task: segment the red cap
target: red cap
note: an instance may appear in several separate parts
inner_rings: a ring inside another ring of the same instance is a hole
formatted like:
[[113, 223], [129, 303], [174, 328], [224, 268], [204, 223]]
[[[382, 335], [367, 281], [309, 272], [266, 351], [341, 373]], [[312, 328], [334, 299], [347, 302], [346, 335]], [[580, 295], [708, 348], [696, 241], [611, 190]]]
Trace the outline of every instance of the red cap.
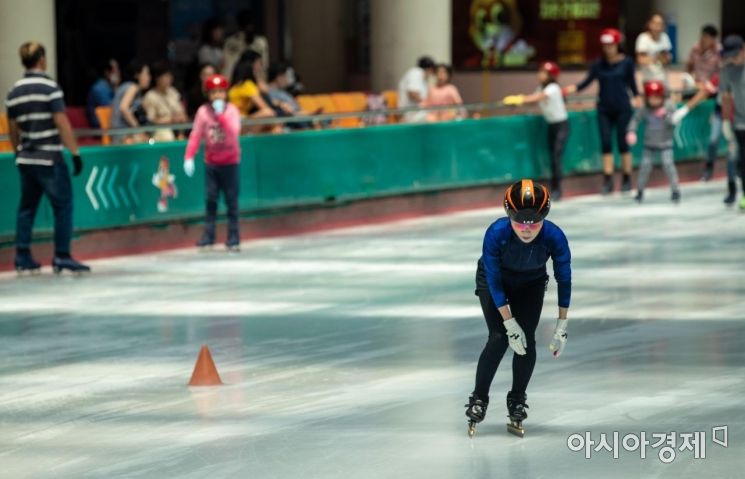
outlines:
[[556, 80], [560, 74], [560, 67], [554, 62], [547, 61], [547, 62], [542, 63], [540, 68], [545, 71]]
[[621, 43], [622, 36], [620, 31], [616, 29], [612, 28], [603, 29], [600, 36], [600, 42], [603, 44], [610, 44], [617, 45]]
[[205, 91], [209, 91], [217, 89], [221, 89], [226, 90], [229, 88], [229, 83], [226, 77], [222, 75], [218, 74], [213, 74], [208, 77], [205, 81], [204, 86]]
[[665, 86], [663, 82], [656, 80], [651, 80], [653, 81], [648, 81], [644, 83], [644, 93], [646, 97], [653, 96], [665, 96]]

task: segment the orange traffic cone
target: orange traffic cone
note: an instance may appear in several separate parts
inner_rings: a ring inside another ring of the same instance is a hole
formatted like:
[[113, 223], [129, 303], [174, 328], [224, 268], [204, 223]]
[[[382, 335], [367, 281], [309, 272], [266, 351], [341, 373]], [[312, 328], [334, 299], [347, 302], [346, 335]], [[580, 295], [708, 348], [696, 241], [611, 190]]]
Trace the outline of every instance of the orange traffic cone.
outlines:
[[223, 384], [221, 380], [209, 350], [205, 344], [201, 349], [189, 384], [191, 386], [208, 386], [221, 385]]

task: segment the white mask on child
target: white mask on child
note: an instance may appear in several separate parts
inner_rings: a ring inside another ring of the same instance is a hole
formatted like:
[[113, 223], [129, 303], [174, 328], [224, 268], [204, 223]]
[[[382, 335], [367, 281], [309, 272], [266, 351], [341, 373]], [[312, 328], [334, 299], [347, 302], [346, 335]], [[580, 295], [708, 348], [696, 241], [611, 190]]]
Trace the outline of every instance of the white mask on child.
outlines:
[[225, 100], [221, 99], [217, 99], [212, 102], [212, 107], [214, 111], [218, 114], [220, 114], [224, 112], [226, 105], [226, 104]]

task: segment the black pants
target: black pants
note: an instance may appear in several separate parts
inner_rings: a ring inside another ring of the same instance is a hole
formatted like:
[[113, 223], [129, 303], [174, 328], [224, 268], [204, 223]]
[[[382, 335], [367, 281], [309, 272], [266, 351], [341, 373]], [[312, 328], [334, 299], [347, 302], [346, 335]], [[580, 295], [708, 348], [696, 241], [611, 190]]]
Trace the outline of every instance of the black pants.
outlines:
[[626, 141], [626, 135], [628, 126], [633, 114], [632, 110], [623, 111], [617, 112], [598, 109], [597, 116], [601, 139], [601, 149], [603, 154], [608, 154], [612, 152], [612, 137], [613, 129], [615, 126], [619, 152], [623, 154], [629, 152], [629, 146]]
[[217, 166], [207, 164], [206, 169], [206, 202], [205, 237], [213, 241], [215, 237], [215, 226], [220, 192], [222, 192], [227, 209], [228, 225], [228, 243], [235, 243], [239, 237], [238, 207], [239, 187], [239, 165], [225, 165]]
[[50, 202], [54, 213], [54, 238], [56, 255], [69, 255], [72, 232], [72, 225], [73, 203], [71, 182], [67, 166], [62, 159], [57, 159], [52, 166], [18, 164], [21, 184], [21, 196], [18, 209], [16, 231], [16, 245], [19, 250], [25, 250], [30, 249], [32, 238], [32, 232], [36, 214], [42, 195], [46, 195]]
[[[518, 393], [525, 393], [536, 363], [536, 348], [535, 333], [541, 314], [548, 276], [520, 285], [511, 285], [506, 281], [502, 281], [512, 314], [525, 333], [527, 342], [526, 354], [521, 356], [514, 353], [512, 364], [513, 379], [511, 391]], [[509, 346], [503, 321], [489, 291], [481, 289], [477, 291], [489, 332], [489, 338], [480, 356], [476, 373], [476, 381], [474, 393], [483, 400], [488, 401], [490, 387], [499, 365]]]
[[735, 133], [738, 145], [739, 166], [739, 170], [743, 191], [745, 195], [745, 130], [735, 130]]
[[551, 192], [561, 192], [561, 186], [560, 186], [562, 175], [562, 158], [570, 132], [569, 124], [568, 120], [556, 123], [550, 123], [548, 126], [548, 141], [551, 158], [551, 170], [552, 174], [551, 181]]

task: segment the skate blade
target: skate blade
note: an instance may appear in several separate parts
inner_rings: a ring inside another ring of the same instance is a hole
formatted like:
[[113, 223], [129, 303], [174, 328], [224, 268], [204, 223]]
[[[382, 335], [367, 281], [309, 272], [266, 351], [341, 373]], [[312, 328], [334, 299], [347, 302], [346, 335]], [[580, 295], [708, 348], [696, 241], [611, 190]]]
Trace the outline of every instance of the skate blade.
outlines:
[[66, 272], [70, 274], [71, 276], [76, 277], [81, 277], [86, 276], [91, 274], [91, 270], [83, 271], [74, 271], [64, 268], [54, 268], [53, 270], [54, 274], [58, 276], [62, 276]]
[[519, 437], [523, 438], [525, 434], [525, 430], [521, 425], [517, 425], [512, 423], [508, 423], [507, 428], [508, 432]]
[[38, 269], [17, 269], [16, 272], [18, 277], [33, 276], [39, 276], [41, 273], [41, 268], [36, 268]]
[[469, 421], [468, 428], [468, 434], [469, 438], [473, 438], [475, 434], [476, 430], [476, 423], [472, 422], [474, 421]]

